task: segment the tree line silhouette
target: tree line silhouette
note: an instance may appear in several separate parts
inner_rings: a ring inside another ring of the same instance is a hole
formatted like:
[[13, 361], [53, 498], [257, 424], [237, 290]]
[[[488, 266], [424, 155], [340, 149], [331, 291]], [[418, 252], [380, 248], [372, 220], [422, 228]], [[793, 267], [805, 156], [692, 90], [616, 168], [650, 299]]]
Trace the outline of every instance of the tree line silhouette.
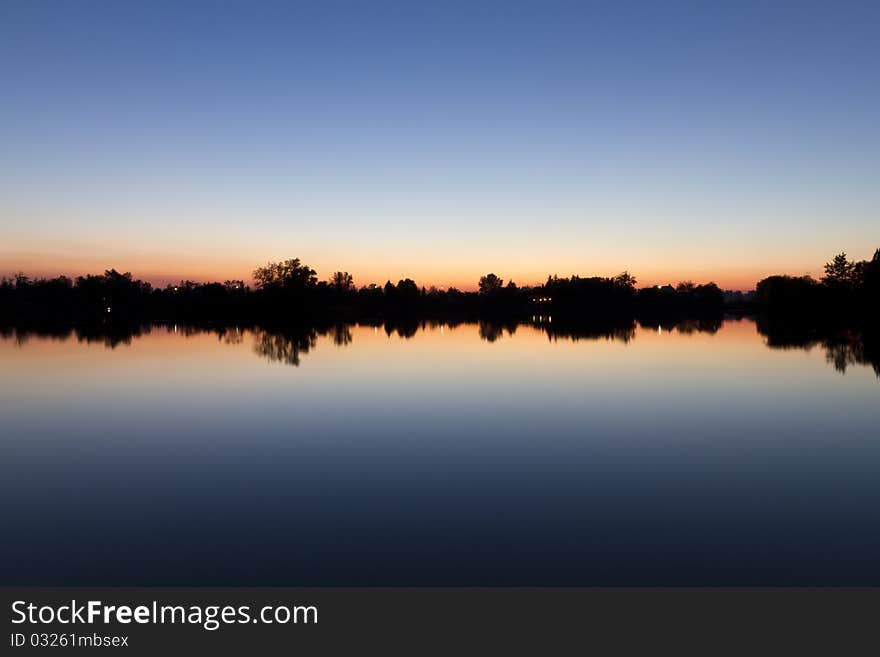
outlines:
[[795, 315], [870, 316], [877, 317], [880, 300], [880, 249], [877, 249], [870, 261], [850, 261], [845, 253], [840, 253], [824, 266], [825, 275], [818, 281], [809, 276], [774, 275], [761, 280], [756, 286], [756, 300], [762, 307], [775, 314]]
[[186, 281], [160, 288], [112, 269], [97, 275], [32, 279], [22, 274], [0, 280], [0, 318], [7, 323], [23, 321], [63, 321], [86, 322], [170, 320], [273, 321], [336, 318], [340, 320], [409, 316], [474, 318], [503, 316], [520, 319], [534, 315], [567, 318], [636, 318], [647, 321], [669, 317], [718, 315], [730, 309], [794, 316], [876, 317], [880, 294], [880, 248], [870, 261], [852, 262], [842, 253], [825, 265], [825, 276], [818, 281], [808, 276], [773, 275], [759, 282], [754, 293], [724, 292], [715, 283], [696, 284], [687, 280], [678, 284], [638, 288], [636, 278], [626, 271], [614, 277], [549, 276], [542, 285], [519, 286], [490, 272], [479, 279], [476, 292], [421, 287], [411, 278], [357, 287], [351, 274], [337, 270], [326, 280], [319, 280], [316, 271], [296, 258], [260, 266], [253, 271], [254, 288], [241, 280], [205, 283]]

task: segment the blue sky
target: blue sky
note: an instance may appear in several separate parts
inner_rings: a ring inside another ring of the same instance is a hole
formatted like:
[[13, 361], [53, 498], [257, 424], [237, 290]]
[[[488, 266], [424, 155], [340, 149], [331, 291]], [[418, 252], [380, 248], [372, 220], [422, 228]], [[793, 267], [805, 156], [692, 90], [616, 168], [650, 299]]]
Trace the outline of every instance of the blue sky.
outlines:
[[880, 245], [880, 128], [880, 3], [799, 3], [307, 2], [44, 2], [4, 0], [0, 6], [0, 224], [0, 273], [74, 274], [114, 267], [157, 281], [243, 277], [265, 260], [299, 256], [325, 276], [338, 267], [352, 272], [359, 284], [412, 275], [419, 283], [469, 286], [486, 270], [525, 284], [554, 273], [611, 274], [629, 268], [644, 284], [689, 278], [748, 288], [769, 272], [820, 273], [822, 263], [841, 250], [865, 259]]

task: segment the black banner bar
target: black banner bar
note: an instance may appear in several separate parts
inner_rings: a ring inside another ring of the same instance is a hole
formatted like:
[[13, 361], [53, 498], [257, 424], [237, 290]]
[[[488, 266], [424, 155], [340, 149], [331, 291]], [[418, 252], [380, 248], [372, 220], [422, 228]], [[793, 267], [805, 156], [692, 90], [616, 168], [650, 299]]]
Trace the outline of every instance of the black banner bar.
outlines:
[[130, 655], [223, 654], [348, 654], [416, 655], [439, 651], [448, 654], [584, 654], [596, 650], [645, 654], [670, 651], [715, 654], [722, 652], [789, 654], [804, 649], [850, 654], [876, 650], [876, 620], [880, 589], [768, 589], [504, 588], [3, 588], [2, 593], [6, 631], [4, 655], [118, 650]]

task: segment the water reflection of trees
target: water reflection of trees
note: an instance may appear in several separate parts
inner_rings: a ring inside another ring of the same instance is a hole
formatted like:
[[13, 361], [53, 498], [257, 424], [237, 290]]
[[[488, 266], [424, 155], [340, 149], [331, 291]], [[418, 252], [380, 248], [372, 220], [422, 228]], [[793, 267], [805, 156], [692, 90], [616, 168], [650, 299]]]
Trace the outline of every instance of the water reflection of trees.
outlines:
[[478, 330], [480, 338], [488, 342], [494, 342], [503, 336], [506, 331], [509, 336], [514, 335], [518, 326], [518, 322], [488, 321], [479, 321], [479, 326]]
[[126, 346], [130, 345], [133, 339], [150, 333], [151, 329], [150, 325], [124, 323], [120, 324], [86, 324], [73, 326], [48, 323], [11, 327], [7, 326], [0, 328], [0, 337], [15, 340], [17, 344], [24, 345], [32, 338], [47, 340], [56, 340], [62, 342], [75, 338], [78, 342], [88, 344], [101, 344], [112, 350], [121, 345]]
[[300, 364], [302, 356], [307, 354], [316, 347], [319, 337], [328, 336], [337, 347], [343, 347], [352, 343], [353, 336], [350, 324], [337, 323], [329, 326], [304, 325], [254, 329], [254, 352], [259, 355], [271, 361], [296, 366]]
[[[565, 321], [558, 317], [536, 316], [526, 322], [486, 319], [477, 322], [398, 318], [358, 324], [383, 330], [388, 336], [410, 339], [421, 331], [441, 327], [453, 328], [463, 324], [475, 326], [481, 340], [490, 343], [515, 335], [521, 324], [540, 330], [551, 341], [607, 340], [628, 343], [637, 337], [636, 327], [686, 335], [701, 333], [715, 334], [723, 325], [722, 318], [653, 321], [649, 320]], [[880, 329], [862, 326], [858, 329], [823, 328], [801, 322], [782, 321], [759, 316], [756, 320], [758, 330], [770, 349], [824, 349], [827, 362], [842, 374], [855, 365], [871, 366], [880, 378]], [[298, 366], [304, 356], [314, 350], [321, 338], [341, 349], [354, 342], [353, 323], [249, 328], [237, 326], [177, 324], [162, 325], [162, 329], [186, 337], [213, 333], [222, 344], [239, 345], [252, 333], [254, 353], [270, 361]], [[63, 341], [74, 339], [85, 344], [100, 344], [111, 349], [132, 344], [135, 339], [150, 334], [156, 325], [145, 324], [105, 323], [78, 326], [48, 324], [10, 327], [0, 327], [0, 337], [25, 344], [31, 337]]]
[[614, 319], [589, 319], [579, 318], [573, 321], [557, 317], [535, 315], [530, 324], [544, 332], [550, 341], [565, 340], [576, 342], [582, 340], [602, 340], [617, 341], [627, 344], [636, 338], [637, 325], [643, 328], [656, 329], [688, 335], [699, 333], [717, 334], [723, 324], [723, 317], [707, 317], [692, 319], [658, 320], [641, 319], [637, 320], [624, 318]]
[[318, 331], [314, 328], [303, 328], [280, 330], [267, 330], [255, 329], [254, 334], [254, 351], [257, 355], [265, 357], [270, 361], [281, 362], [289, 365], [298, 366], [301, 360], [301, 356], [307, 353], [317, 345]]
[[707, 317], [676, 319], [664, 318], [639, 318], [639, 325], [644, 329], [649, 329], [656, 332], [677, 333], [683, 335], [691, 335], [699, 333], [714, 334], [720, 330], [726, 319], [722, 316], [705, 316]]
[[636, 337], [636, 322], [632, 319], [588, 320], [581, 318], [572, 320], [546, 315], [535, 315], [527, 322], [496, 320], [480, 320], [479, 325], [479, 336], [484, 340], [491, 343], [496, 341], [505, 335], [514, 336], [519, 325], [527, 325], [539, 330], [546, 335], [549, 341], [611, 340], [627, 343]]
[[0, 338], [13, 340], [19, 345], [25, 345], [32, 337], [47, 340], [66, 341], [73, 335], [74, 331], [72, 327], [68, 326], [39, 326], [15, 327], [7, 326], [0, 328]]
[[101, 344], [113, 350], [120, 345], [129, 346], [133, 339], [151, 333], [151, 325], [133, 324], [123, 324], [109, 323], [105, 325], [87, 325], [77, 326], [75, 330], [78, 341], [88, 344]]
[[218, 340], [224, 344], [229, 345], [237, 345], [242, 343], [244, 339], [244, 332], [241, 328], [236, 326], [237, 327], [225, 327], [218, 330], [217, 333]]
[[619, 341], [627, 344], [636, 337], [636, 322], [632, 320], [579, 322], [557, 322], [544, 322], [532, 323], [544, 331], [550, 341], [566, 340], [576, 342], [583, 340], [594, 341], [598, 340]]
[[395, 333], [400, 337], [408, 339], [416, 335], [417, 331], [426, 329], [426, 322], [413, 317], [400, 317], [389, 319], [384, 322], [384, 330], [386, 335], [390, 336]]
[[349, 344], [353, 341], [353, 337], [350, 326], [345, 324], [337, 324], [332, 328], [330, 332], [332, 336], [334, 344], [337, 346], [345, 346]]
[[873, 326], [864, 326], [859, 329], [844, 329], [759, 317], [757, 321], [758, 332], [765, 338], [765, 344], [772, 349], [796, 349], [809, 350], [818, 346], [825, 350], [826, 361], [841, 373], [846, 373], [847, 369], [856, 365], [872, 367], [875, 373], [880, 377], [880, 330]]
[[[845, 373], [848, 367], [855, 365], [859, 365], [870, 364], [870, 360], [867, 355], [864, 344], [859, 337], [845, 342], [841, 342], [836, 340], [826, 342], [825, 346], [826, 352], [826, 361], [832, 364], [837, 371]], [[880, 377], [880, 363], [873, 363], [874, 370]]]

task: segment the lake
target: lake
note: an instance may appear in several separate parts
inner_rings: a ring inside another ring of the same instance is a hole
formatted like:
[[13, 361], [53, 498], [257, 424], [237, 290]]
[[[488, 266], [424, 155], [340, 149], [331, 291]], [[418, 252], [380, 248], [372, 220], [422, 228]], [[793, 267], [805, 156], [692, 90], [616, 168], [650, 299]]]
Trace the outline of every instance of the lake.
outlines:
[[418, 323], [338, 326], [284, 331], [154, 325], [133, 331], [6, 332], [0, 335], [0, 580], [3, 584], [544, 585], [880, 584], [880, 367], [857, 336], [837, 335], [833, 340], [766, 336], [752, 319], [588, 328], [559, 327], [558, 318], [536, 317], [522, 325]]

